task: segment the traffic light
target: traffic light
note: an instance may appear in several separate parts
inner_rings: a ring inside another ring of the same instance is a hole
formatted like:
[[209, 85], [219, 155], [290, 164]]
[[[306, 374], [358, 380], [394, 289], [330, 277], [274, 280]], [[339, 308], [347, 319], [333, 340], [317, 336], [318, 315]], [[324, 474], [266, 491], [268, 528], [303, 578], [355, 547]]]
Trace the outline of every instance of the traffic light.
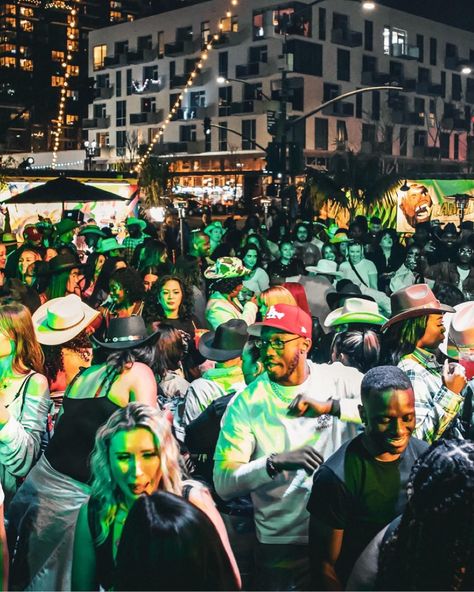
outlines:
[[284, 156], [282, 150], [282, 145], [277, 142], [273, 141], [268, 143], [266, 154], [266, 159], [267, 163], [266, 166], [266, 170], [274, 174], [284, 172], [285, 168], [285, 161]]
[[290, 175], [297, 175], [303, 173], [305, 168], [305, 162], [303, 148], [301, 144], [292, 142], [294, 143], [289, 143], [288, 171]]
[[211, 121], [210, 117], [205, 117], [203, 123], [204, 131], [205, 135], [210, 135], [211, 131]]

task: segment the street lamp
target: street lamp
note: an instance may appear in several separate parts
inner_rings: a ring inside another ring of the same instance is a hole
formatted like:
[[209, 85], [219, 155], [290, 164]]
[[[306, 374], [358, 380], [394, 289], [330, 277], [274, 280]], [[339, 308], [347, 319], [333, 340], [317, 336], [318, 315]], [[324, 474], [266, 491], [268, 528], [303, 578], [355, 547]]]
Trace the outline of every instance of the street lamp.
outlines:
[[88, 165], [87, 169], [90, 171], [92, 170], [92, 159], [95, 155], [96, 157], [96, 152], [97, 144], [95, 140], [90, 141], [86, 140], [84, 142], [84, 147], [87, 161]]
[[465, 211], [468, 206], [471, 199], [474, 199], [474, 196], [467, 194], [455, 194], [451, 196], [446, 196], [446, 199], [450, 201], [454, 201], [455, 204], [458, 211], [458, 215], [460, 220], [460, 227], [461, 227], [464, 219]]
[[[249, 82], [243, 79], [227, 77], [222, 76], [218, 76], [216, 80], [218, 84], [228, 84], [231, 82], [237, 82], [243, 84], [243, 85], [252, 86]], [[261, 91], [259, 91], [260, 94], [265, 100], [269, 101], [273, 100], [270, 97]]]

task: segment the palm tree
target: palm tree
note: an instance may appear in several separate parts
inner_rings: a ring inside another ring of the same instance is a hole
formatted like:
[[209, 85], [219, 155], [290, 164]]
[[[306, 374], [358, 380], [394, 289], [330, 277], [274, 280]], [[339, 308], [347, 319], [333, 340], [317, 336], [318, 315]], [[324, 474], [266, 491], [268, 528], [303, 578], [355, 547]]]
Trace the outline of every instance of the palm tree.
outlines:
[[164, 205], [164, 198], [167, 189], [169, 177], [169, 168], [168, 163], [162, 161], [155, 157], [151, 156], [145, 162], [140, 172], [139, 185], [143, 190], [142, 194], [145, 207], [154, 207]]
[[394, 210], [396, 191], [402, 180], [398, 173], [381, 174], [379, 157], [369, 158], [348, 150], [341, 154], [334, 155], [331, 160], [330, 170], [326, 172], [312, 171], [308, 174], [307, 184], [316, 211], [325, 206], [329, 206], [333, 212], [335, 218], [348, 211], [351, 222], [358, 213], [366, 215], [379, 215], [387, 225], [392, 221], [392, 210]]

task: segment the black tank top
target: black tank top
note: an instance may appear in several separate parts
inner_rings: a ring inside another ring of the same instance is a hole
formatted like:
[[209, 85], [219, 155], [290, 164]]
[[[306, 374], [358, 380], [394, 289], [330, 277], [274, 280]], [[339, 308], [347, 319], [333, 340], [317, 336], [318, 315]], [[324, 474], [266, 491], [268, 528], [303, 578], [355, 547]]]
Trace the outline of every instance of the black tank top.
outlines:
[[54, 434], [45, 453], [46, 458], [55, 470], [81, 482], [90, 483], [90, 458], [94, 445], [96, 433], [99, 427], [106, 423], [110, 416], [120, 407], [111, 401], [107, 396], [114, 379], [118, 375], [114, 374], [110, 380], [106, 380], [99, 388], [97, 394], [101, 395], [93, 398], [84, 398], [80, 399], [68, 398], [66, 392], [63, 403], [63, 413], [56, 425]]

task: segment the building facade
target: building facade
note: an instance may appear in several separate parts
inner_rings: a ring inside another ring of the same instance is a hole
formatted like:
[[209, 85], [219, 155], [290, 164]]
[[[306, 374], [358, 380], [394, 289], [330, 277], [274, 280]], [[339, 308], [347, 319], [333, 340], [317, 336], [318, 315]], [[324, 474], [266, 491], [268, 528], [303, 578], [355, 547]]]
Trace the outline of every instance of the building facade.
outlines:
[[4, 153], [51, 150], [54, 121], [58, 116], [59, 97], [66, 73], [68, 81], [66, 106], [67, 112], [60, 141], [60, 149], [74, 149], [80, 146], [82, 139], [81, 122], [86, 115], [91, 92], [88, 83], [88, 72], [87, 39], [89, 31], [117, 22], [131, 20], [143, 13], [143, 7], [138, 0], [4, 0], [0, 2], [0, 151]]
[[[94, 31], [89, 34], [89, 76], [95, 80], [94, 97], [83, 125], [90, 141], [95, 140], [102, 151], [95, 165], [101, 167], [122, 163], [132, 166], [166, 123], [166, 128], [154, 146], [153, 155], [168, 160], [178, 189], [202, 195], [220, 186], [237, 193], [247, 183], [254, 193], [263, 189], [257, 184], [266, 179], [265, 147], [276, 137], [292, 147], [303, 147], [305, 166], [324, 168], [333, 155], [348, 150], [381, 157], [389, 170], [471, 171], [472, 156], [472, 121], [474, 101], [474, 33], [380, 5], [371, 12], [364, 11], [360, 2], [349, 0], [334, 0], [311, 7], [301, 2], [276, 3], [269, 0], [241, 0], [235, 5], [212, 0]], [[371, 91], [336, 103], [304, 119], [321, 104], [348, 91], [388, 84], [401, 84], [405, 92]], [[282, 113], [287, 120], [301, 119], [283, 131], [277, 122]], [[181, 94], [183, 98], [179, 108], [171, 112]], [[303, 168], [301, 163], [292, 163], [296, 173]], [[206, 135], [203, 123], [211, 124]]]

